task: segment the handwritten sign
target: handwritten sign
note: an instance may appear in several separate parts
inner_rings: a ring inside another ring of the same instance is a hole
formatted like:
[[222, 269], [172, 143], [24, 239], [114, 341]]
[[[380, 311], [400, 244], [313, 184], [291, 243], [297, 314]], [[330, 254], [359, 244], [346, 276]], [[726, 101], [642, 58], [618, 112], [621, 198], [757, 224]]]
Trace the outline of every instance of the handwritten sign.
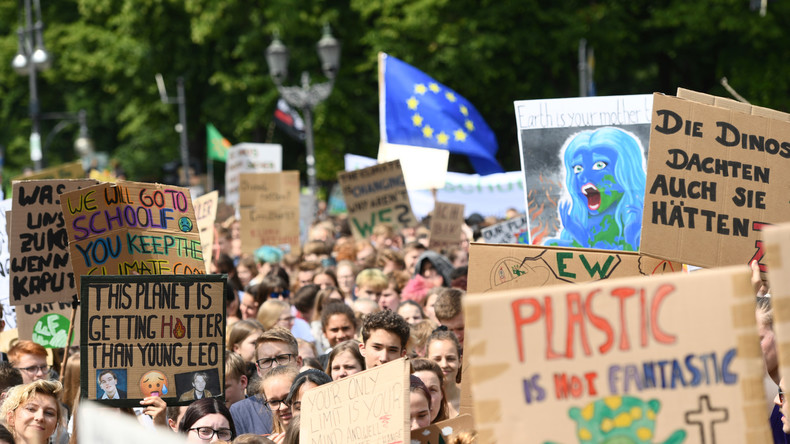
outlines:
[[362, 443], [409, 443], [409, 377], [410, 363], [403, 358], [318, 387], [305, 392], [302, 398], [302, 420], [300, 430], [300, 438], [301, 442], [320, 443], [334, 442], [347, 444]]
[[11, 264], [11, 305], [19, 305], [61, 301], [70, 302], [77, 296], [78, 287], [72, 267], [61, 205], [60, 194], [95, 185], [94, 180], [69, 180], [59, 179], [42, 181], [21, 181], [13, 183], [12, 221], [10, 238]]
[[195, 209], [195, 215], [200, 235], [201, 243], [206, 270], [210, 270], [211, 259], [214, 240], [214, 224], [218, 208], [219, 192], [215, 190], [209, 193], [203, 195], [198, 198], [193, 200], [193, 205]]
[[485, 242], [491, 244], [495, 243], [504, 244], [529, 244], [529, 229], [526, 216], [522, 215], [482, 229], [481, 233]]
[[36, 180], [59, 179], [82, 179], [87, 177], [81, 161], [75, 161], [73, 162], [67, 163], [44, 169], [34, 173], [15, 177], [13, 180]]
[[601, 442], [682, 442], [686, 444], [722, 442], [771, 442], [770, 431], [764, 417], [754, 421], [752, 413], [764, 405], [763, 376], [765, 372], [754, 315], [754, 296], [747, 267], [739, 266], [685, 274], [613, 280], [466, 296], [463, 301], [468, 339], [464, 355], [469, 354], [476, 425], [483, 442], [511, 442], [513, 436], [530, 436], [530, 442], [550, 443]]
[[[790, 375], [790, 309], [790, 258], [790, 224], [785, 223], [768, 227], [761, 233], [766, 254], [766, 260], [768, 268], [768, 279], [770, 284], [771, 300], [773, 311], [773, 329], [775, 333], [776, 348], [779, 359], [779, 374]], [[790, 378], [784, 380], [786, 385]]]
[[[17, 325], [20, 338], [27, 338], [47, 348], [61, 348], [66, 346], [68, 331], [72, 314], [72, 303], [60, 302], [52, 302], [20, 306], [16, 307]], [[79, 328], [75, 326], [72, 332], [72, 339], [69, 345], [78, 344], [80, 339]], [[79, 319], [80, 309], [77, 305], [75, 317], [77, 323]]]
[[200, 238], [188, 189], [166, 185], [129, 182], [122, 182], [117, 184], [106, 183], [61, 195], [61, 201], [75, 275], [180, 274], [206, 274]]
[[[224, 289], [226, 277], [222, 275], [182, 276], [141, 276], [85, 276], [82, 281], [81, 364], [82, 391], [83, 397], [117, 406], [138, 406], [137, 401], [149, 395], [161, 396], [170, 405], [187, 403], [190, 392], [194, 401], [196, 392], [208, 397], [221, 395], [224, 384], [225, 314]], [[106, 393], [110, 397], [119, 392], [117, 399], [103, 399]]]
[[462, 414], [453, 418], [438, 422], [429, 426], [411, 431], [411, 444], [445, 444], [448, 437], [454, 433], [465, 431], [474, 432], [474, 422], [471, 415], [467, 414]]
[[441, 249], [459, 245], [462, 232], [462, 227], [464, 223], [464, 204], [445, 203], [436, 201], [430, 224], [431, 233], [429, 245], [431, 249], [441, 250]]
[[468, 287], [468, 292], [481, 292], [519, 288], [540, 287], [568, 283], [578, 283], [622, 277], [639, 276], [648, 276], [681, 271], [681, 264], [641, 255], [637, 253], [620, 251], [514, 245], [495, 245], [475, 243], [470, 245]]
[[238, 208], [239, 204], [239, 195], [240, 175], [244, 173], [270, 173], [282, 171], [282, 146], [278, 144], [242, 143], [229, 147], [228, 152], [226, 166], [226, 197], [225, 202]]
[[10, 252], [9, 237], [12, 202], [11, 198], [0, 201], [0, 302], [2, 305], [2, 317], [5, 322], [5, 330], [16, 328], [16, 318], [14, 306], [10, 304], [10, 298], [9, 294], [10, 286]]
[[384, 222], [391, 224], [396, 229], [416, 225], [417, 221], [412, 212], [408, 194], [399, 161], [396, 160], [357, 170], [338, 173], [338, 181], [341, 186], [349, 215], [350, 224], [355, 237], [362, 239], [370, 236], [376, 224]]
[[[790, 206], [786, 193], [790, 186], [790, 115], [723, 100], [710, 96], [679, 90], [679, 94], [689, 95], [693, 100], [655, 94], [642, 237], [642, 253], [705, 267], [747, 263], [753, 260], [761, 261], [764, 253], [760, 245], [759, 233], [766, 224], [790, 221]], [[708, 98], [708, 105], [697, 101]]]
[[300, 245], [299, 171], [287, 171], [280, 173], [246, 174], [240, 175], [240, 202], [242, 253], [251, 254], [262, 245], [268, 245], [282, 247], [287, 251]]

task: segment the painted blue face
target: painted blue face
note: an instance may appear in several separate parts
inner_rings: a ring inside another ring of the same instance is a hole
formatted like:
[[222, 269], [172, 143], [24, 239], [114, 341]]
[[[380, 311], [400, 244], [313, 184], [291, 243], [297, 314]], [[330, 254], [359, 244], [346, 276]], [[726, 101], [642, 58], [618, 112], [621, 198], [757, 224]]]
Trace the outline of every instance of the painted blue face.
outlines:
[[571, 162], [570, 170], [573, 175], [572, 183], [574, 188], [568, 191], [577, 196], [579, 200], [587, 203], [587, 208], [590, 215], [602, 214], [616, 203], [622, 196], [624, 192], [623, 186], [616, 182], [614, 171], [618, 156], [617, 150], [609, 147], [596, 147], [594, 151], [589, 149], [581, 149], [574, 153]]

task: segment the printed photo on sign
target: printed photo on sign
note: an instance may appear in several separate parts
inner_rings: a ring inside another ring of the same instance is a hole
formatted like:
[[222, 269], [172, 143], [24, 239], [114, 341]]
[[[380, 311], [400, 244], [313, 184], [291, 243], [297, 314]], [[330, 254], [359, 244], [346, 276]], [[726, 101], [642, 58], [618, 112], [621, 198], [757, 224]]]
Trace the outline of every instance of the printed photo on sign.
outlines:
[[175, 374], [176, 391], [179, 401], [192, 401], [204, 398], [210, 398], [215, 396], [221, 392], [218, 372], [216, 368], [205, 371], [200, 371], [185, 373]]
[[96, 399], [127, 399], [127, 374], [126, 369], [96, 369], [97, 391]]
[[570, 99], [559, 99], [515, 102], [522, 156], [522, 167], [525, 177], [531, 244], [538, 245], [634, 251], [639, 250], [641, 223], [645, 184], [645, 162], [649, 141], [651, 100], [650, 96], [620, 96]]

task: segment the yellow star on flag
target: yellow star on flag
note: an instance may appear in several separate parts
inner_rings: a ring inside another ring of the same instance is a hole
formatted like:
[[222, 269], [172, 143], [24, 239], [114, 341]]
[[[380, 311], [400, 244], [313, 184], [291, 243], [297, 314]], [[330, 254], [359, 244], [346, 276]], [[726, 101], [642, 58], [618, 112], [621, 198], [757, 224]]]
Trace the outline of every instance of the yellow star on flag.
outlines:
[[447, 145], [449, 140], [449, 136], [443, 131], [437, 135], [437, 142], [441, 145]]
[[472, 121], [467, 119], [466, 121], [465, 119], [465, 126], [469, 132], [474, 130], [474, 125]]
[[417, 106], [418, 106], [419, 102], [414, 96], [411, 96], [407, 101], [408, 108], [412, 110], [416, 110]]
[[427, 87], [423, 84], [422, 83], [418, 84], [415, 84], [414, 91], [418, 94], [424, 95], [427, 91]]
[[461, 129], [459, 129], [453, 132], [455, 141], [461, 141], [461, 142], [465, 141], [467, 136], [465, 132]]
[[448, 101], [453, 102], [457, 101], [456, 100], [456, 98], [454, 94], [450, 92], [446, 92], [448, 93], [445, 93], [445, 97], [446, 97]]
[[429, 88], [432, 92], [437, 93], [440, 91], [438, 84], [434, 83], [430, 83], [429, 86]]
[[468, 110], [466, 106], [462, 105], [461, 104], [459, 108], [462, 115], [467, 116], [468, 116]]
[[426, 125], [422, 130], [422, 132], [425, 138], [431, 138], [433, 135], [434, 130], [429, 126], [431, 125]]
[[418, 127], [422, 125], [423, 119], [419, 114], [415, 114], [411, 117], [413, 125]]

